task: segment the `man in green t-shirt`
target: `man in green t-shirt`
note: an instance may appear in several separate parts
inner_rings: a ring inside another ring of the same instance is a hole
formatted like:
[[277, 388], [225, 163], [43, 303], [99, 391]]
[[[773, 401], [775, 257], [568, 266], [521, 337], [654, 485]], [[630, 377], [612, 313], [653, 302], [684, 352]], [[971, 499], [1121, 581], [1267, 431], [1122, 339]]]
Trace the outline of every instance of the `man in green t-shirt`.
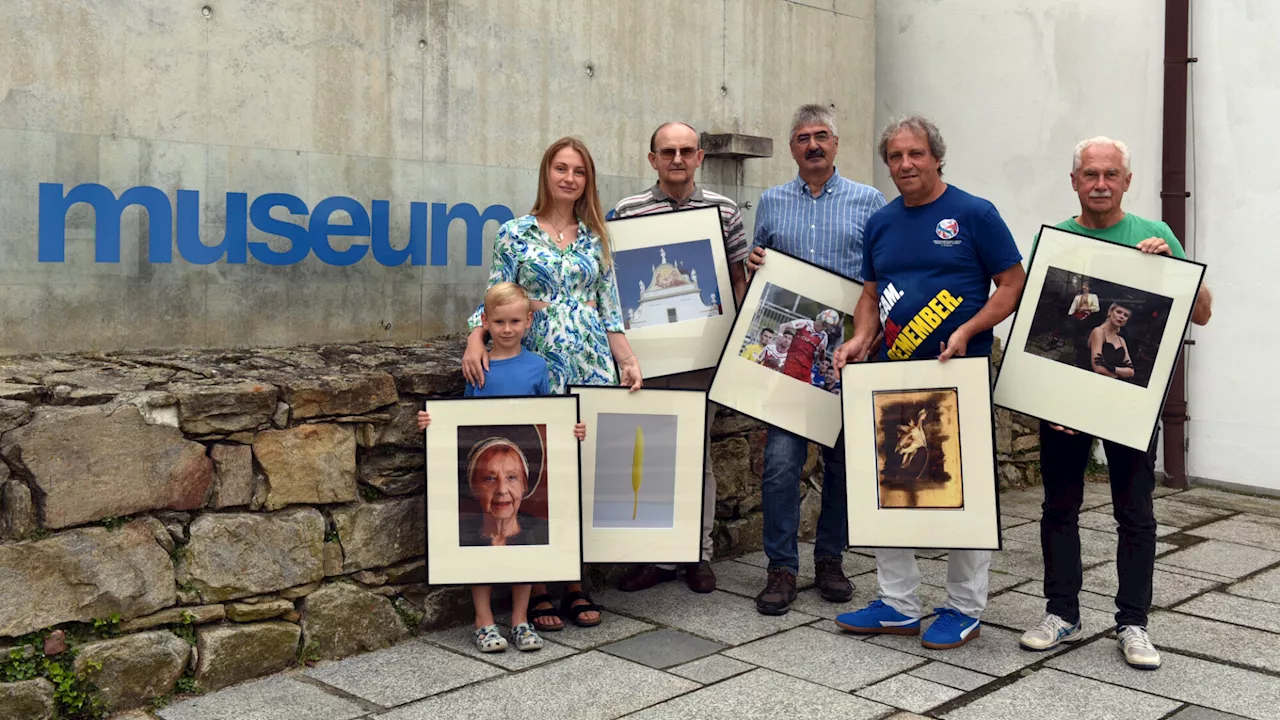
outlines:
[[[1023, 634], [1020, 643], [1025, 649], [1044, 650], [1082, 638], [1078, 598], [1082, 580], [1078, 518], [1083, 496], [1084, 476], [1094, 437], [1042, 421], [1040, 426], [1041, 460], [1045, 497], [1040, 536], [1045, 565], [1044, 594], [1047, 600], [1046, 615], [1039, 625]], [[1155, 442], [1145, 453], [1103, 440], [1108, 463], [1114, 516], [1118, 524], [1117, 640], [1129, 666], [1141, 669], [1156, 669], [1161, 665], [1160, 655], [1151, 642], [1145, 626], [1151, 602], [1157, 526], [1152, 499], [1155, 482]], [[1057, 228], [1133, 246], [1144, 252], [1186, 257], [1182, 246], [1167, 224], [1124, 212], [1120, 203], [1132, 180], [1129, 151], [1124, 143], [1099, 136], [1077, 144], [1070, 179], [1080, 201], [1081, 214], [1058, 224]], [[1192, 312], [1192, 323], [1205, 325], [1211, 316], [1211, 295], [1203, 285]]]

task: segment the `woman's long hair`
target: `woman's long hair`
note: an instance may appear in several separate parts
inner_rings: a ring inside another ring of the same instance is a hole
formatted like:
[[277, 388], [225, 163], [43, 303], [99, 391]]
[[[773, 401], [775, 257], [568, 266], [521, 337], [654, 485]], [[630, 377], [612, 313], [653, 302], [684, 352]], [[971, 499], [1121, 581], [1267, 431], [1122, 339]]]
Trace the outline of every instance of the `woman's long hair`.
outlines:
[[544, 153], [540, 166], [536, 200], [530, 212], [535, 216], [552, 206], [552, 198], [548, 180], [550, 166], [554, 157], [561, 149], [568, 147], [581, 154], [585, 167], [585, 180], [584, 191], [574, 205], [575, 219], [582, 221], [600, 240], [604, 265], [608, 268], [612, 263], [612, 255], [606, 226], [597, 188], [595, 165], [592, 157], [584, 143], [574, 137], [563, 137], [550, 145]]

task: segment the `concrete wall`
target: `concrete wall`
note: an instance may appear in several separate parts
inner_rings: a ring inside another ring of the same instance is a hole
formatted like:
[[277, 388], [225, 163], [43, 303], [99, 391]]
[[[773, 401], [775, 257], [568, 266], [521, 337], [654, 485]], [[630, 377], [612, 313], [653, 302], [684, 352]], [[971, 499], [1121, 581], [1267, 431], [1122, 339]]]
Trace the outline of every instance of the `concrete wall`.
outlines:
[[1269, 329], [1266, 312], [1280, 299], [1275, 280], [1280, 273], [1280, 247], [1265, 230], [1274, 220], [1276, 198], [1280, 195], [1280, 179], [1274, 170], [1280, 163], [1280, 148], [1275, 139], [1275, 117], [1280, 108], [1280, 62], [1273, 48], [1275, 33], [1280, 30], [1280, 5], [1242, 0], [1222, 0], [1212, 3], [1193, 3], [1193, 55], [1200, 59], [1192, 68], [1193, 126], [1189, 156], [1193, 158], [1190, 246], [1197, 259], [1209, 264], [1207, 279], [1216, 293], [1213, 322], [1193, 335], [1198, 339], [1188, 366], [1191, 424], [1188, 474], [1197, 477], [1264, 488], [1280, 493], [1280, 478], [1273, 472], [1277, 455], [1275, 439], [1280, 427], [1275, 408], [1280, 402], [1280, 387], [1274, 381], [1274, 359], [1280, 351], [1280, 339]]
[[[919, 111], [936, 119], [949, 145], [946, 175], [950, 181], [995, 202], [1026, 254], [1037, 228], [1079, 212], [1067, 175], [1075, 142], [1101, 133], [1124, 140], [1132, 149], [1134, 180], [1124, 206], [1131, 212], [1159, 219], [1164, 0], [1080, 0], [1070, 3], [1036, 0], [937, 3], [929, 0], [880, 0], [877, 4], [877, 126], [898, 112]], [[1244, 0], [1193, 3], [1193, 53], [1200, 61], [1191, 68], [1195, 110], [1190, 161], [1195, 179], [1185, 242], [1192, 257], [1209, 265], [1206, 281], [1217, 293], [1211, 325], [1189, 332], [1197, 344], [1189, 351], [1190, 476], [1280, 491], [1280, 482], [1271, 471], [1280, 394], [1266, 365], [1276, 353], [1275, 334], [1259, 330], [1260, 309], [1274, 302], [1280, 249], [1256, 234], [1271, 221], [1269, 208], [1280, 189], [1273, 171], [1280, 157], [1269, 122], [1280, 105], [1280, 87], [1273, 81], [1280, 69], [1268, 40], [1280, 26], [1280, 7]], [[876, 185], [888, 194], [895, 192], [882, 164], [876, 162]]]
[[[38, 262], [39, 184], [100, 183], [118, 194], [137, 185], [155, 186], [176, 203], [178, 189], [199, 190], [199, 234], [206, 245], [216, 245], [226, 229], [227, 193], [291, 193], [311, 207], [331, 195], [390, 202], [390, 242], [403, 248], [410, 234], [410, 203], [501, 205], [523, 214], [532, 201], [541, 149], [564, 133], [582, 136], [595, 156], [606, 204], [653, 182], [644, 154], [655, 125], [679, 117], [704, 130], [773, 136], [776, 157], [744, 164], [712, 161], [704, 173], [709, 185], [747, 202], [796, 171], [784, 145], [790, 112], [803, 101], [835, 104], [843, 140], [841, 172], [869, 182], [874, 50], [873, 0], [729, 0], [616, 2], [515, 0], [208, 0], [203, 15], [201, 3], [11, 0], [0, 5], [0, 315], [7, 319], [0, 352], [421, 338], [459, 329], [484, 287], [494, 223], [484, 226], [482, 262], [468, 266], [464, 223], [448, 226], [448, 264], [387, 267], [368, 257], [348, 267], [329, 266], [311, 255], [298, 264], [228, 263], [148, 262], [149, 215], [133, 206], [122, 213], [120, 262], [95, 262], [93, 211], [81, 203], [67, 213], [65, 263]], [[267, 235], [250, 226], [247, 242], [267, 242]], [[267, 246], [283, 252], [290, 244], [274, 237]]]

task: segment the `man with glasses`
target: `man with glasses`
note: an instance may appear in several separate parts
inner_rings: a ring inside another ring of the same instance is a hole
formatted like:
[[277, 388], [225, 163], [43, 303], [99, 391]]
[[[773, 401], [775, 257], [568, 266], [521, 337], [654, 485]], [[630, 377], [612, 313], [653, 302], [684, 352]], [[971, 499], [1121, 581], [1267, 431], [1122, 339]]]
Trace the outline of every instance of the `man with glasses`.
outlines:
[[[880, 191], [841, 176], [834, 166], [839, 143], [832, 109], [819, 105], [804, 105], [794, 114], [789, 139], [791, 154], [798, 167], [798, 178], [766, 190], [761, 196], [755, 222], [754, 248], [746, 263], [751, 273], [764, 264], [767, 249], [774, 249], [819, 266], [850, 279], [861, 280], [863, 230], [869, 217], [887, 203]], [[801, 473], [808, 455], [808, 439], [776, 427], [769, 427], [765, 449], [762, 485], [764, 551], [769, 559], [767, 585], [755, 600], [761, 614], [778, 615], [787, 613], [796, 596], [796, 579], [799, 569], [798, 542]], [[832, 602], [846, 602], [852, 597], [853, 587], [843, 572], [842, 556], [847, 544], [844, 447], [842, 433], [835, 448], [822, 448], [824, 479], [814, 555], [816, 583], [821, 597]]]
[[[699, 134], [690, 125], [680, 122], [669, 122], [660, 126], [651, 136], [648, 160], [659, 176], [657, 183], [643, 193], [622, 199], [609, 215], [610, 219], [633, 217], [684, 209], [714, 206], [719, 208], [724, 232], [724, 241], [734, 296], [740, 303], [745, 289], [745, 273], [742, 263], [748, 252], [743, 221], [737, 205], [733, 200], [697, 186], [693, 178], [704, 157]], [[710, 565], [713, 551], [712, 535], [716, 498], [716, 483], [712, 468], [709, 431], [715, 414], [714, 406], [708, 402], [706, 420], [708, 431], [705, 460], [702, 551], [700, 563], [686, 568], [686, 582], [692, 591], [708, 594], [716, 589], [716, 577]], [[637, 565], [624, 575], [619, 586], [623, 591], [639, 591], [676, 578], [676, 567], [671, 565]], [[672, 376], [646, 380], [646, 387], [708, 390], [713, 370], [708, 369]]]

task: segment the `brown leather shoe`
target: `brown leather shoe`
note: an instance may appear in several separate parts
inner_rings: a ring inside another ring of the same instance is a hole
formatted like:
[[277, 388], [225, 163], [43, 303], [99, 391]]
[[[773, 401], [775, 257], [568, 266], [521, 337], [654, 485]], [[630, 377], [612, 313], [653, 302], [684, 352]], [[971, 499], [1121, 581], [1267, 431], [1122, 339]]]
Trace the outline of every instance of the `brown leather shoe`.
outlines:
[[766, 586], [756, 598], [757, 609], [761, 614], [770, 615], [784, 615], [790, 610], [790, 604], [796, 599], [796, 575], [788, 569], [784, 568], [768, 569], [768, 578]]
[[619, 589], [626, 592], [633, 592], [647, 589], [659, 583], [676, 579], [678, 573], [674, 570], [669, 570], [646, 564], [636, 566], [627, 571], [619, 582]]
[[844, 575], [842, 565], [842, 559], [838, 557], [827, 557], [815, 559], [815, 579], [821, 598], [833, 602], [847, 602], [852, 598], [854, 590], [852, 583]]
[[695, 592], [704, 594], [713, 592], [717, 586], [717, 579], [709, 561], [702, 560], [696, 565], [687, 566], [685, 574], [688, 587]]

